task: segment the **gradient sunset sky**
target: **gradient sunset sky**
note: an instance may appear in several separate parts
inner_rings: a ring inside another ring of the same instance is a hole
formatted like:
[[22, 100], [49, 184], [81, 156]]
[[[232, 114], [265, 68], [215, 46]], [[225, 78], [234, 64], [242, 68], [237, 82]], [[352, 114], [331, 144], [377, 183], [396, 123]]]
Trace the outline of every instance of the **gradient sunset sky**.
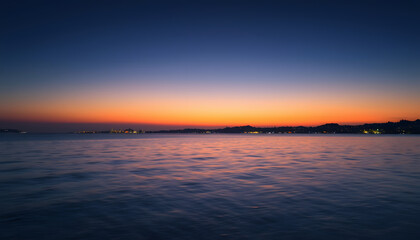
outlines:
[[101, 129], [133, 126], [146, 129], [170, 129], [184, 127], [217, 127], [244, 125], [264, 126], [317, 125], [331, 122], [349, 124], [395, 121], [402, 119], [414, 120], [420, 117], [420, 1], [132, 1], [8, 1], [2, 3], [0, 9], [0, 128], [18, 128], [31, 131], [52, 130], [78, 130], [82, 128]]

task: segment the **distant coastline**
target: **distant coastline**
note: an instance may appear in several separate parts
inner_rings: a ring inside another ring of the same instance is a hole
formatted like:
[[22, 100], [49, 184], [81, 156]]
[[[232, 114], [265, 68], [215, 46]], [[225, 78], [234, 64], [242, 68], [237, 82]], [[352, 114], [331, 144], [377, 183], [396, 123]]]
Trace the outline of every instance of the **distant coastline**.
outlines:
[[24, 131], [22, 131], [18, 129], [0, 129], [0, 133], [7, 133], [5, 134], [10, 133], [27, 133]]
[[336, 123], [330, 123], [314, 127], [297, 126], [297, 127], [288, 126], [278, 127], [261, 127], [245, 126], [229, 127], [217, 129], [192, 129], [192, 128], [176, 130], [170, 130], [150, 131], [147, 133], [225, 133], [237, 133], [260, 134], [290, 134], [295, 133], [318, 134], [338, 134], [342, 133], [361, 134], [420, 134], [420, 118], [414, 121], [402, 120], [398, 122], [377, 123], [358, 125], [340, 125]]
[[[343, 133], [350, 134], [420, 134], [420, 119], [412, 121], [406, 120], [401, 120], [398, 122], [376, 123], [357, 125], [342, 125], [335, 123], [329, 123], [315, 127], [295, 126], [267, 127], [254, 127], [249, 125], [245, 126], [225, 127], [226, 128], [212, 129], [190, 128], [171, 130], [165, 130], [151, 131], [128, 129], [95, 130], [82, 130], [70, 133], [83, 134], [136, 134], [159, 133], [165, 133], [206, 134], [222, 133], [263, 134], [292, 134], [296, 133], [315, 134], [339, 134]], [[0, 129], [0, 134], [23, 133], [27, 132], [17, 129]]]

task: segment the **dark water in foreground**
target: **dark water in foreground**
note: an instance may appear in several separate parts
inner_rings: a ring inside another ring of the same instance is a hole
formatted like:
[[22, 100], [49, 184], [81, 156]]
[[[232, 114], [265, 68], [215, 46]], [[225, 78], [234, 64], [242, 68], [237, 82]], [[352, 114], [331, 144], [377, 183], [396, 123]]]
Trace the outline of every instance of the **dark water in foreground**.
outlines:
[[420, 239], [420, 136], [389, 136], [331, 135], [327, 136], [307, 135], [139, 135], [28, 135], [0, 135], [0, 239]]

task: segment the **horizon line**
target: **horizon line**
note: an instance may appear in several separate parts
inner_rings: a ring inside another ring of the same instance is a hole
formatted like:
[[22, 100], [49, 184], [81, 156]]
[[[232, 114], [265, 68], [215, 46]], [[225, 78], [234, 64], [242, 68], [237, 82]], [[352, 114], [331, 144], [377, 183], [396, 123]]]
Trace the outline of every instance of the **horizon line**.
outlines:
[[[92, 129], [81, 129], [81, 126], [76, 130], [76, 126], [74, 128], [74, 130], [50, 131], [31, 131], [24, 129], [13, 127], [0, 127], [0, 129], [10, 129], [23, 130], [24, 132], [43, 133], [65, 133], [81, 131], [104, 131], [112, 129], [116, 130], [137, 128], [136, 127], [127, 125], [142, 125], [147, 128], [148, 127], [166, 127], [171, 129], [167, 129], [159, 128], [161, 129], [150, 130], [143, 128], [138, 129], [151, 132], [162, 131], [171, 131], [191, 129], [204, 130], [215, 130], [227, 128], [249, 127], [258, 128], [270, 128], [293, 127], [317, 127], [329, 124], [337, 124], [341, 126], [361, 126], [367, 124], [374, 124], [397, 123], [403, 121], [420, 121], [420, 118], [409, 120], [403, 118], [397, 121], [371, 122], [359, 122], [351, 124], [347, 123], [339, 122], [327, 122], [310, 125], [256, 125], [250, 124], [228, 125], [203, 125], [181, 124], [157, 124], [139, 123], [117, 122], [51, 122], [39, 121], [35, 122], [31, 121], [16, 121], [12, 122], [6, 121], [11, 124], [32, 124], [39, 125], [37, 124], [46, 125], [52, 124], [55, 125], [65, 125], [70, 128], [72, 125], [113, 125], [115, 124], [126, 125], [123, 127], [121, 126], [117, 127], [107, 126], [107, 129], [101, 128]], [[4, 121], [0, 120], [0, 124], [8, 124]]]

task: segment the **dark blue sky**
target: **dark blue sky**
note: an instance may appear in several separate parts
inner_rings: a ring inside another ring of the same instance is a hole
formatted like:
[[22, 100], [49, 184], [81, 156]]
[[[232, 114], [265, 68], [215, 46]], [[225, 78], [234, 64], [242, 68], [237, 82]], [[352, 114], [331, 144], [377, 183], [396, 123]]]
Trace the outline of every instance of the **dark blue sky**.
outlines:
[[419, 89], [420, 63], [420, 1], [415, 1], [8, 1], [2, 3], [0, 10], [0, 79], [2, 87], [0, 100], [11, 104], [24, 101], [22, 95], [39, 99], [51, 92], [66, 89], [105, 86], [111, 88], [117, 85], [140, 87], [147, 90], [154, 84], [192, 90], [213, 86], [224, 88], [247, 85], [254, 87], [264, 86], [268, 89], [282, 87], [296, 89], [302, 86], [317, 87], [330, 87], [335, 90], [357, 85], [371, 88], [382, 87], [387, 91], [395, 90], [411, 97], [406, 101], [412, 101]]
[[121, 68], [140, 65], [152, 72], [154, 68], [170, 71], [186, 65], [198, 71], [210, 66], [222, 71], [242, 71], [243, 66], [251, 65], [257, 68], [267, 68], [275, 72], [275, 66], [282, 65], [285, 69], [300, 71], [302, 66], [322, 70], [326, 68], [352, 72], [356, 69], [364, 74], [407, 74], [408, 78], [417, 76], [420, 48], [420, 9], [418, 1], [204, 1], [95, 1], [52, 1], [48, 2], [38, 1], [11, 1], [3, 4], [1, 15], [2, 19], [1, 56], [2, 71], [6, 76], [13, 75], [15, 71], [28, 73], [34, 68], [51, 68], [51, 74], [83, 71], [106, 67]]

